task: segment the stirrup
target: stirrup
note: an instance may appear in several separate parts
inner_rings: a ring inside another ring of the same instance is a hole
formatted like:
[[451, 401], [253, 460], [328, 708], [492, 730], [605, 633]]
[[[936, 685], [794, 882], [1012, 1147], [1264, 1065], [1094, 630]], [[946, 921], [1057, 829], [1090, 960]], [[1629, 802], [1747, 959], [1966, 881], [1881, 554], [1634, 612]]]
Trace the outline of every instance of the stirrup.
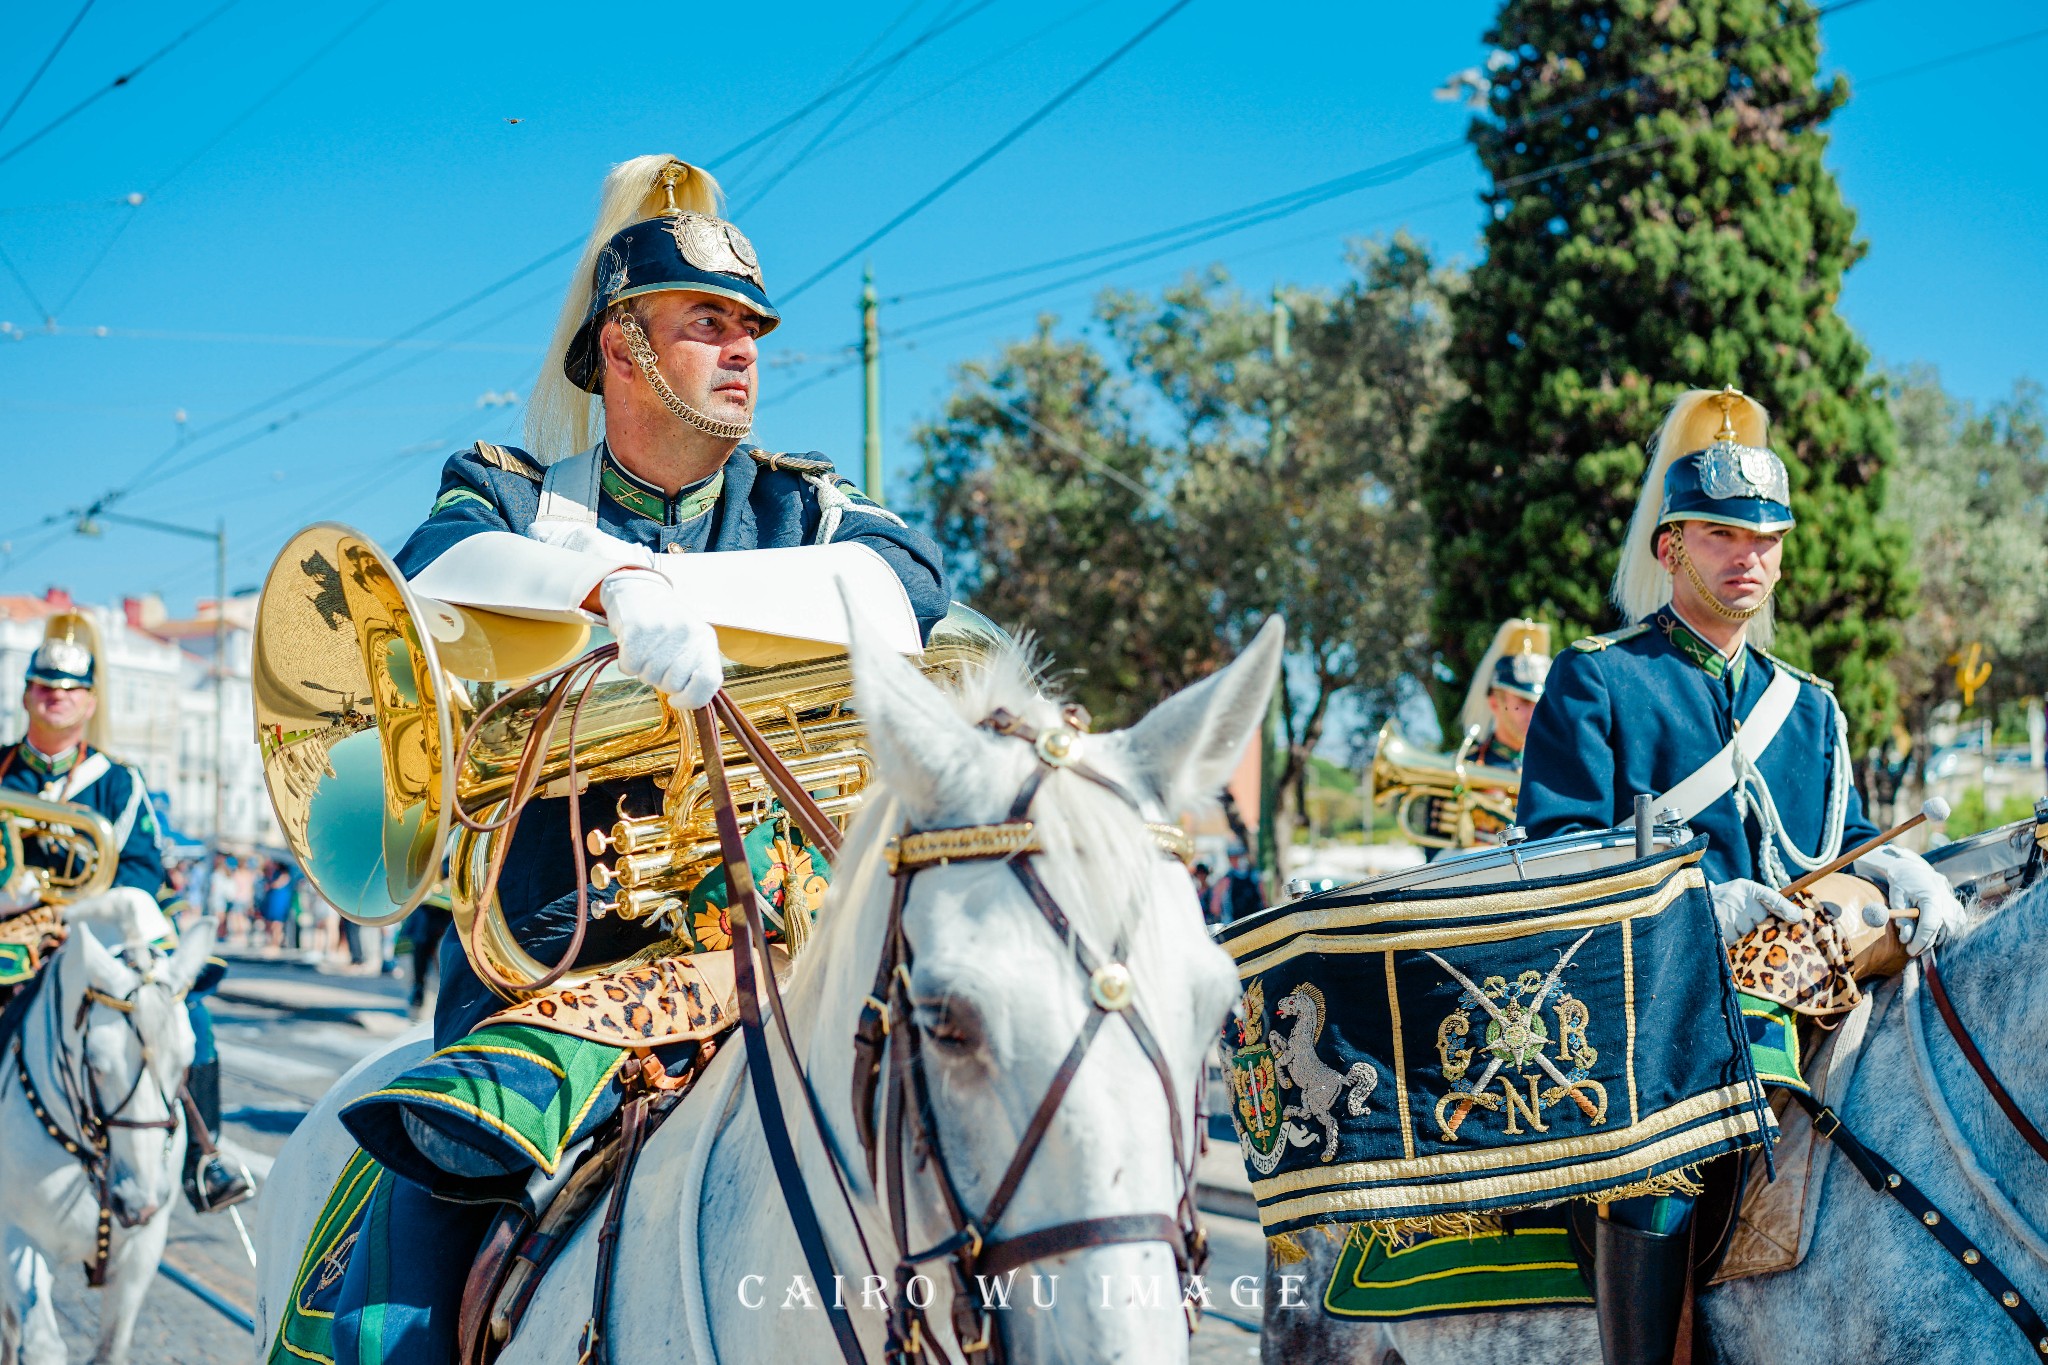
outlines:
[[194, 1211], [203, 1214], [218, 1212], [251, 1199], [256, 1191], [256, 1182], [246, 1166], [238, 1162], [231, 1165], [220, 1152], [205, 1155], [187, 1174], [183, 1183], [185, 1194]]

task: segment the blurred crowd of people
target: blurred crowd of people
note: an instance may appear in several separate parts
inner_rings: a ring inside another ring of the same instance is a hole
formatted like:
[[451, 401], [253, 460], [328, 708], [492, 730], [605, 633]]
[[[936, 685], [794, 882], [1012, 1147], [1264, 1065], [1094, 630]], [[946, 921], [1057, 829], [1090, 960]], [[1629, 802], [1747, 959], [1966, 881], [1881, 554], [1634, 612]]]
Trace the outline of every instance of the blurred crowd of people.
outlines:
[[180, 906], [189, 912], [210, 915], [219, 922], [219, 942], [225, 948], [270, 957], [288, 957], [340, 971], [367, 974], [396, 971], [397, 929], [369, 929], [345, 920], [293, 863], [260, 856], [224, 854], [178, 862], [169, 869], [170, 881]]

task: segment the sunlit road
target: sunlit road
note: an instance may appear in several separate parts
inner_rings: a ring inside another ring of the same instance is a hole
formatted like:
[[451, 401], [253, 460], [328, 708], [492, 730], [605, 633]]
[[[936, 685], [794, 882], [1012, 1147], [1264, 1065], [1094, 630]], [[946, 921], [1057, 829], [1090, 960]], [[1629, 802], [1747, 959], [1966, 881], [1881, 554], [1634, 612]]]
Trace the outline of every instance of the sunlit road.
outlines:
[[[359, 1058], [409, 1027], [401, 981], [324, 973], [296, 963], [237, 958], [213, 1006], [223, 1057], [223, 1105], [227, 1143], [263, 1178], [272, 1159], [313, 1101]], [[168, 1277], [157, 1277], [139, 1319], [134, 1356], [139, 1365], [248, 1365], [255, 1355], [252, 1337], [218, 1308]], [[253, 1268], [228, 1215], [196, 1216], [179, 1200], [165, 1261], [244, 1315], [254, 1307]], [[1224, 1305], [1231, 1276], [1258, 1274], [1263, 1246], [1255, 1224], [1211, 1215], [1212, 1258], [1208, 1276]], [[96, 1334], [98, 1295], [86, 1288], [80, 1266], [58, 1268], [58, 1307], [74, 1362], [89, 1359]], [[1212, 1315], [1203, 1322], [1191, 1357], [1204, 1365], [1252, 1361], [1257, 1355], [1256, 1335]], [[253, 1228], [261, 1194], [242, 1211]], [[1256, 1314], [1225, 1307], [1224, 1312], [1249, 1320]]]

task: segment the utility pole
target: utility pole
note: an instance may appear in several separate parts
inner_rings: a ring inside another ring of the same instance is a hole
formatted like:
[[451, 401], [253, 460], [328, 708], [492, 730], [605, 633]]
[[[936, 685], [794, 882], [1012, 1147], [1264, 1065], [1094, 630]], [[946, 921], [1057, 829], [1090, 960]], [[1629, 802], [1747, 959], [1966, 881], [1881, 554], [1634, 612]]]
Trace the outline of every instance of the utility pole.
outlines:
[[878, 298], [873, 282], [872, 269], [864, 270], [864, 281], [860, 303], [862, 330], [861, 350], [864, 378], [864, 486], [868, 497], [879, 503], [884, 501], [881, 437], [881, 413], [880, 350], [878, 326]]
[[108, 511], [96, 503], [78, 514], [77, 533], [95, 538], [102, 534], [101, 522], [113, 522], [213, 542], [215, 546], [216, 590], [215, 656], [213, 673], [216, 710], [213, 733], [213, 812], [212, 851], [218, 854], [224, 837], [225, 785], [224, 759], [226, 750], [225, 725], [226, 680], [228, 675], [226, 606], [227, 596], [227, 541], [224, 519], [217, 520], [216, 528], [210, 531]]
[[[1284, 722], [1281, 692], [1287, 685], [1284, 667], [1272, 697], [1261, 737], [1261, 769], [1257, 861], [1264, 883], [1267, 904], [1278, 901], [1286, 882], [1277, 828], [1279, 813], [1279, 778], [1288, 756], [1288, 736]], [[1290, 355], [1289, 311], [1277, 286], [1272, 295], [1271, 330], [1271, 354], [1275, 372], [1275, 386], [1269, 416], [1268, 451], [1269, 477], [1278, 477], [1277, 467], [1284, 454], [1287, 431], [1282, 385], [1282, 370]]]

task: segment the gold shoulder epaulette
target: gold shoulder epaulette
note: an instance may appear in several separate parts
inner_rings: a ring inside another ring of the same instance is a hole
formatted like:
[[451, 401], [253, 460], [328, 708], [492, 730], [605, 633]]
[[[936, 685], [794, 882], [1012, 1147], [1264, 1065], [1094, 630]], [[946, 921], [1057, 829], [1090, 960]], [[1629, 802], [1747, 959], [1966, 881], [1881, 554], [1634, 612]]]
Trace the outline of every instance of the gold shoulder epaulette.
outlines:
[[835, 467], [830, 460], [768, 451], [757, 448], [749, 448], [748, 453], [759, 465], [771, 470], [780, 470], [802, 475], [832, 474]]
[[479, 440], [474, 447], [478, 457], [481, 461], [496, 468], [517, 474], [537, 482], [543, 478], [543, 472], [524, 453], [505, 446]]
[[1832, 693], [1834, 688], [1831, 682], [1811, 672], [1792, 665], [1768, 651], [1757, 651], [1776, 668], [1782, 669], [1802, 681]]
[[1616, 643], [1630, 639], [1646, 630], [1647, 626], [1641, 623], [1610, 632], [1584, 637], [1573, 642], [1572, 648], [1584, 652], [1592, 653], [1601, 651]]

